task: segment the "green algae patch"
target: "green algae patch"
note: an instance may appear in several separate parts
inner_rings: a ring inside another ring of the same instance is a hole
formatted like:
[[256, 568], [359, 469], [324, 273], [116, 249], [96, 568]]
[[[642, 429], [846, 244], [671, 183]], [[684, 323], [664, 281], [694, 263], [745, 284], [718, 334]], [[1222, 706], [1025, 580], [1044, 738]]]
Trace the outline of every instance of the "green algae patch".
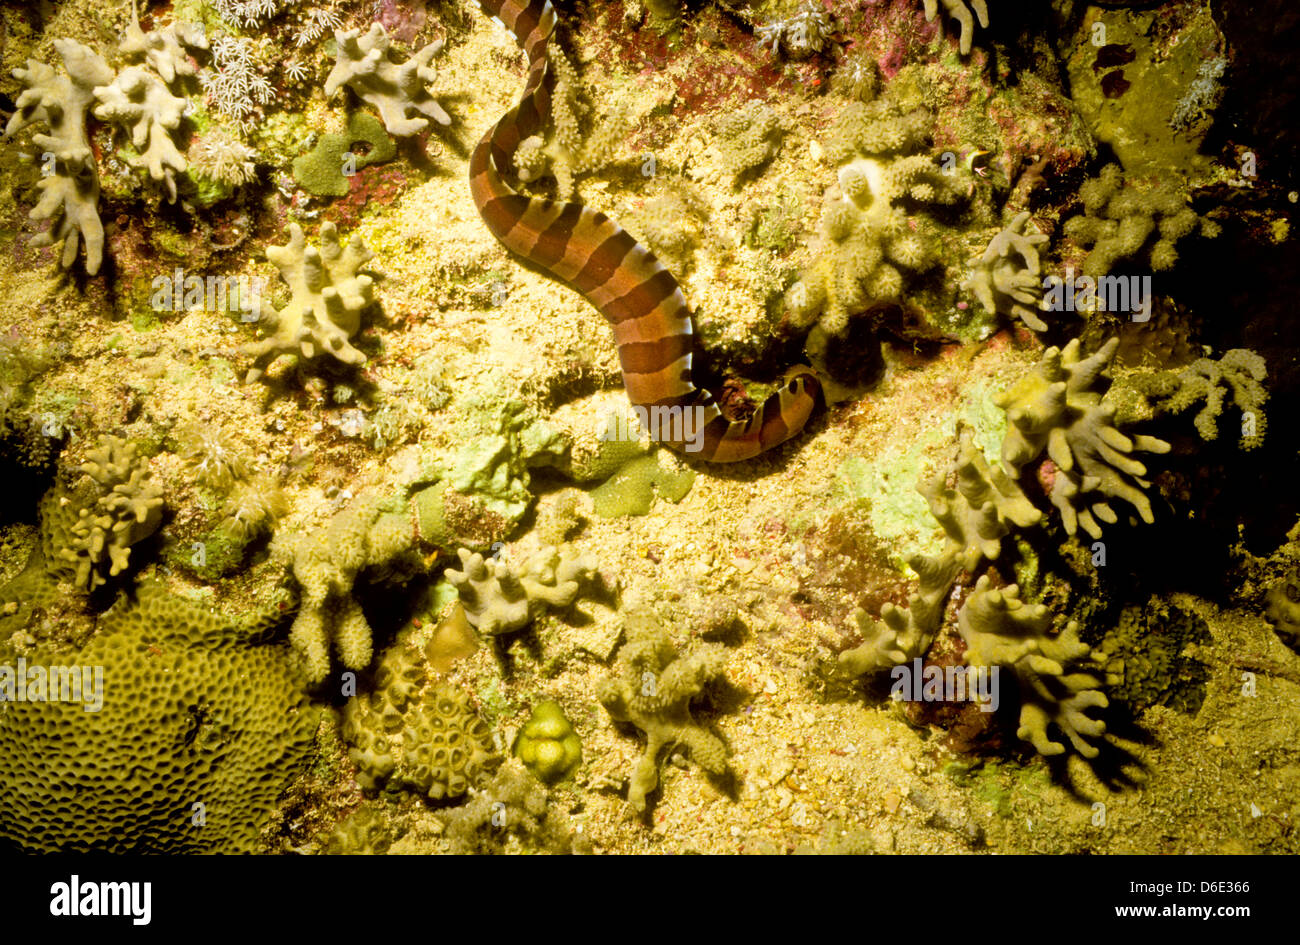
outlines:
[[695, 471], [685, 467], [675, 470], [668, 468], [659, 461], [663, 451], [631, 460], [605, 482], [591, 491], [595, 515], [606, 518], [648, 514], [653, 506], [656, 495], [673, 504], [679, 503], [689, 491], [695, 479]]
[[294, 179], [309, 193], [319, 196], [346, 196], [350, 191], [349, 178], [366, 167], [392, 160], [396, 153], [396, 147], [379, 120], [364, 112], [353, 112], [343, 133], [321, 135], [314, 148], [306, 154], [294, 159], [292, 166]]
[[973, 383], [966, 391], [966, 401], [950, 414], [931, 425], [912, 441], [891, 447], [872, 457], [850, 456], [836, 468], [832, 489], [834, 502], [862, 510], [873, 532], [886, 544], [897, 549], [894, 564], [899, 565], [914, 553], [936, 555], [942, 550], [943, 542], [926, 501], [917, 490], [918, 480], [933, 475], [936, 455], [954, 441], [958, 421], [971, 426], [976, 444], [987, 456], [998, 456], [1006, 425], [1005, 415], [993, 405], [985, 384]]

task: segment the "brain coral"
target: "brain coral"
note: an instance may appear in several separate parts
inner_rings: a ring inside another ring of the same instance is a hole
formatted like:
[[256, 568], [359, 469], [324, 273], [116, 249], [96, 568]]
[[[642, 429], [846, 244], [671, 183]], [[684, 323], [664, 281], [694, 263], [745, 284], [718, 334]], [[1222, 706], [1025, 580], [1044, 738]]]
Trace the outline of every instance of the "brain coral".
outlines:
[[435, 683], [427, 666], [428, 654], [407, 645], [407, 638], [401, 635], [385, 653], [375, 674], [373, 691], [353, 696], [344, 708], [342, 734], [349, 747], [349, 756], [357, 766], [357, 779], [364, 790], [375, 791], [387, 784], [414, 789], [434, 800], [461, 796], [500, 761], [488, 725], [472, 707], [468, 694], [453, 685]]
[[160, 488], [152, 481], [147, 464], [141, 459], [135, 446], [116, 436], [104, 435], [86, 455], [87, 459], [79, 468], [83, 475], [74, 481], [57, 483], [41, 501], [41, 537], [47, 572], [58, 580], [68, 581], [82, 591], [91, 591], [127, 568], [132, 545], [153, 533], [161, 523], [163, 507]]
[[102, 708], [95, 712], [74, 701], [14, 702], [0, 716], [0, 843], [34, 852], [81, 851], [172, 853], [246, 852], [255, 849], [260, 829], [313, 743], [317, 715], [305, 702], [285, 646], [265, 643], [273, 617], [240, 627], [155, 586], [145, 586], [135, 605], [111, 610], [92, 639], [77, 655], [26, 653], [28, 667], [53, 663], [102, 668]]

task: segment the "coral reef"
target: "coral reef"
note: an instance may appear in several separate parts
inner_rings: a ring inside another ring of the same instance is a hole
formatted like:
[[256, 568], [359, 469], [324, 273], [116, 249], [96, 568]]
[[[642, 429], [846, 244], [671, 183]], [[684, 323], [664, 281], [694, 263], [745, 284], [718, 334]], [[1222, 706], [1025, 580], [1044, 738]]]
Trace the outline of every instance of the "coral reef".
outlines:
[[581, 743], [570, 722], [558, 704], [549, 700], [538, 703], [516, 737], [512, 751], [534, 777], [545, 783], [554, 783], [570, 776], [581, 761]]
[[1189, 206], [1186, 188], [1168, 178], [1142, 182], [1127, 177], [1117, 164], [1104, 166], [1098, 177], [1088, 180], [1079, 190], [1085, 213], [1066, 219], [1063, 229], [1065, 235], [1089, 250], [1082, 267], [1083, 274], [1094, 278], [1108, 274], [1120, 260], [1143, 260], [1155, 271], [1171, 270], [1178, 258], [1176, 243], [1196, 232], [1207, 238], [1218, 236], [1221, 227], [1213, 220], [1200, 216]]
[[267, 362], [282, 354], [299, 354], [308, 360], [325, 354], [346, 365], [359, 365], [365, 362], [366, 356], [352, 345], [351, 339], [360, 330], [362, 312], [373, 302], [373, 278], [358, 272], [373, 256], [356, 234], [344, 248], [333, 223], [324, 222], [320, 230], [320, 249], [308, 246], [302, 228], [296, 223], [290, 224], [288, 245], [267, 248], [267, 257], [277, 268], [291, 292], [290, 302], [279, 311], [263, 306], [263, 314], [274, 332], [270, 337], [244, 346], [243, 352], [254, 358], [254, 366], [249, 372], [249, 381], [260, 377]]
[[436, 77], [430, 61], [442, 50], [442, 40], [426, 45], [404, 63], [394, 63], [390, 54], [390, 40], [382, 24], [375, 22], [363, 36], [360, 30], [336, 31], [337, 51], [336, 62], [325, 83], [325, 96], [332, 96], [344, 85], [378, 111], [388, 132], [397, 137], [408, 137], [424, 130], [431, 119], [440, 125], [450, 125], [450, 117], [430, 94], [427, 87]]
[[725, 652], [716, 645], [699, 646], [681, 654], [652, 612], [629, 613], [625, 621], [625, 641], [617, 653], [613, 675], [601, 682], [596, 695], [614, 721], [631, 723], [646, 734], [646, 747], [631, 776], [627, 798], [634, 811], [645, 811], [648, 795], [659, 784], [659, 758], [665, 749], [679, 746], [687, 750], [696, 764], [713, 775], [724, 775], [728, 770], [726, 745], [715, 735], [692, 718], [690, 706], [708, 684], [724, 675]]
[[1043, 604], [1029, 605], [1020, 600], [1017, 585], [994, 588], [986, 575], [980, 578], [958, 615], [958, 628], [967, 646], [965, 660], [972, 667], [1006, 667], [1016, 674], [1021, 703], [1017, 736], [1031, 743], [1042, 756], [1062, 755], [1066, 746], [1050, 738], [1049, 728], [1054, 725], [1081, 756], [1091, 759], [1099, 755], [1099, 748], [1091, 742], [1105, 733], [1105, 723], [1086, 714], [1090, 709], [1107, 707], [1108, 701], [1101, 688], [1106, 681], [1100, 657], [1078, 639], [1078, 627], [1072, 622], [1055, 637], [1049, 633], [1051, 618]]
[[[251, 852], [280, 795], [307, 759], [318, 714], [305, 702], [286, 647], [265, 642], [276, 612], [247, 624], [235, 624], [152, 585], [145, 585], [133, 606], [120, 604], [103, 618], [99, 631], [78, 654], [27, 652], [27, 666], [67, 669], [60, 683], [40, 677], [41, 701], [34, 701], [36, 680], [28, 679], [27, 702], [10, 702], [0, 714], [0, 842], [32, 852], [183, 853]], [[67, 685], [81, 700], [67, 699]]]
[[1107, 500], [1117, 498], [1131, 505], [1147, 525], [1155, 521], [1146, 492], [1146, 468], [1133, 454], [1142, 452], [1167, 453], [1171, 446], [1166, 442], [1146, 435], [1125, 436], [1114, 425], [1115, 408], [1101, 402], [1109, 382], [1108, 369], [1119, 343], [1114, 337], [1086, 359], [1077, 338], [1061, 349], [1053, 347], [1045, 351], [1034, 370], [994, 400], [1006, 412], [1009, 426], [1002, 448], [1002, 460], [1017, 478], [1046, 454], [1047, 467], [1039, 467], [1039, 476], [1069, 535], [1074, 535], [1080, 527], [1093, 538], [1101, 537], [1101, 523], [1115, 523], [1119, 518]]
[[494, 636], [516, 632], [526, 626], [548, 609], [562, 610], [572, 606], [585, 586], [590, 584], [596, 572], [596, 564], [590, 556], [580, 554], [570, 546], [547, 548], [517, 565], [506, 559], [487, 558], [463, 548], [457, 552], [461, 565], [460, 571], [448, 567], [444, 577], [456, 588], [470, 623], [482, 634]]
[[123, 572], [129, 565], [132, 546], [152, 534], [161, 523], [163, 511], [162, 493], [136, 445], [116, 436], [104, 435], [86, 453], [86, 460], [79, 467], [80, 477], [64, 477], [41, 500], [41, 544], [47, 572], [56, 580], [68, 582], [81, 591], [90, 592]]
[[489, 728], [472, 706], [468, 694], [454, 685], [437, 682], [428, 669], [425, 653], [410, 645], [407, 634], [400, 634], [376, 667], [373, 690], [352, 696], [344, 708], [341, 733], [363, 789], [373, 793], [386, 785], [412, 789], [434, 801], [459, 797], [500, 763]]
[[86, 115], [95, 99], [94, 89], [111, 83], [114, 74], [106, 62], [92, 49], [67, 38], [53, 42], [64, 63], [65, 74], [60, 75], [53, 67], [29, 58], [26, 68], [14, 69], [14, 76], [27, 86], [16, 99], [16, 109], [5, 127], [6, 137], [32, 124], [47, 124], [49, 133], [33, 135], [43, 176], [37, 185], [42, 196], [29, 215], [35, 220], [51, 220], [49, 229], [32, 240], [37, 247], [62, 242], [61, 265], [67, 270], [75, 262], [80, 244], [84, 244], [86, 274], [96, 275], [102, 263], [104, 240], [103, 227], [98, 215], [99, 177], [86, 130]]
[[999, 233], [992, 239], [983, 254], [971, 260], [971, 272], [965, 285], [988, 313], [1014, 315], [1033, 331], [1044, 332], [1048, 327], [1038, 315], [1042, 299], [1041, 265], [1038, 247], [1048, 242], [1048, 237], [1040, 233], [1024, 233], [1023, 229], [1030, 216], [1029, 211], [1022, 211]]

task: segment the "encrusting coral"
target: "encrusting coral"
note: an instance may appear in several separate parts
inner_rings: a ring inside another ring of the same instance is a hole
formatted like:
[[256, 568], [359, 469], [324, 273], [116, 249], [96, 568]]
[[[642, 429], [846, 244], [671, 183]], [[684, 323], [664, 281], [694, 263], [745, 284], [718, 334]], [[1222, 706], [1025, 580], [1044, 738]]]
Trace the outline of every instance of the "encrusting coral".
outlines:
[[993, 401], [1007, 412], [1009, 427], [1002, 446], [1002, 460], [1017, 478], [1046, 454], [1046, 462], [1037, 470], [1069, 536], [1081, 528], [1094, 539], [1101, 536], [1101, 523], [1115, 523], [1118, 518], [1108, 499], [1120, 499], [1130, 504], [1147, 525], [1155, 520], [1145, 490], [1151, 484], [1143, 478], [1147, 469], [1133, 454], [1141, 452], [1168, 453], [1169, 443], [1146, 435], [1125, 436], [1114, 425], [1115, 408], [1101, 402], [1109, 383], [1108, 369], [1118, 347], [1119, 339], [1114, 337], [1093, 354], [1082, 358], [1079, 339], [1071, 340], [1064, 349], [1049, 348], [1032, 371]]
[[984, 309], [991, 314], [1008, 314], [1017, 317], [1031, 330], [1043, 333], [1048, 327], [1037, 314], [1042, 300], [1041, 266], [1038, 248], [1049, 240], [1045, 234], [1022, 232], [1030, 216], [1029, 211], [1022, 211], [1000, 232], [992, 239], [983, 254], [971, 261], [971, 272], [965, 286], [971, 290]]
[[[971, 51], [976, 17], [978, 17], [979, 26], [987, 29], [989, 25], [989, 15], [986, 0], [969, 0], [970, 8], [967, 7], [967, 0], [942, 0], [942, 4], [946, 12], [959, 22], [960, 28], [959, 47], [962, 55], [967, 55]], [[940, 0], [924, 0], [925, 14], [927, 21], [933, 22], [938, 15]]]
[[1063, 234], [1090, 250], [1083, 264], [1083, 274], [1092, 277], [1105, 276], [1120, 260], [1139, 260], [1144, 251], [1151, 270], [1164, 271], [1173, 267], [1178, 257], [1176, 243], [1197, 231], [1205, 238], [1217, 236], [1221, 229], [1215, 221], [1200, 216], [1189, 206], [1186, 190], [1167, 179], [1139, 181], [1127, 177], [1117, 164], [1104, 166], [1097, 178], [1086, 181], [1079, 190], [1085, 213], [1065, 220]]
[[47, 573], [57, 581], [65, 581], [88, 593], [123, 572], [130, 562], [131, 546], [152, 534], [161, 523], [163, 510], [161, 490], [151, 477], [149, 467], [135, 445], [113, 435], [104, 435], [86, 454], [86, 461], [79, 466], [81, 477], [56, 483], [41, 501], [41, 541]]
[[97, 207], [100, 190], [99, 178], [86, 130], [87, 113], [95, 99], [94, 89], [112, 82], [114, 72], [97, 52], [71, 39], [56, 39], [53, 44], [64, 62], [65, 74], [59, 74], [53, 67], [29, 58], [26, 68], [14, 69], [13, 74], [25, 87], [16, 100], [16, 109], [5, 128], [6, 137], [32, 124], [47, 124], [49, 133], [33, 135], [33, 142], [42, 153], [36, 155], [43, 175], [37, 185], [42, 195], [29, 216], [35, 220], [51, 220], [49, 230], [32, 239], [35, 246], [48, 246], [62, 241], [61, 266], [69, 269], [77, 258], [79, 245], [84, 243], [86, 273], [96, 275], [103, 261], [104, 234]]
[[326, 354], [346, 365], [360, 365], [366, 361], [365, 355], [351, 344], [350, 339], [359, 331], [362, 311], [373, 301], [373, 278], [358, 272], [373, 256], [356, 234], [344, 248], [340, 243], [335, 224], [326, 221], [320, 228], [320, 249], [308, 246], [302, 228], [296, 223], [290, 224], [290, 241], [284, 246], [267, 247], [266, 254], [292, 292], [290, 302], [279, 312], [264, 304], [262, 313], [274, 331], [270, 337], [244, 346], [243, 352], [255, 359], [248, 380], [259, 378], [267, 362], [284, 353], [298, 354], [307, 359]]
[[430, 94], [427, 87], [437, 77], [429, 62], [442, 50], [442, 40], [427, 44], [404, 63], [394, 63], [390, 57], [390, 40], [382, 24], [375, 22], [363, 36], [360, 29], [335, 32], [337, 47], [336, 62], [325, 82], [324, 92], [328, 98], [345, 85], [378, 111], [388, 132], [397, 137], [408, 137], [424, 130], [431, 119], [444, 127], [450, 124], [451, 118]]
[[579, 553], [569, 545], [545, 549], [516, 565], [507, 560], [487, 558], [463, 548], [457, 552], [461, 565], [460, 571], [448, 567], [444, 576], [456, 588], [470, 623], [482, 634], [493, 636], [515, 632], [526, 626], [548, 609], [562, 610], [571, 606], [596, 574], [596, 562], [588, 555]]
[[[68, 664], [62, 682], [41, 678], [41, 701], [33, 701], [33, 682], [28, 679], [27, 702], [7, 702], [0, 718], [0, 844], [35, 852], [183, 853], [252, 852], [278, 798], [308, 758], [318, 715], [305, 700], [286, 647], [267, 642], [279, 612], [273, 610], [247, 624], [235, 624], [151, 584], [140, 588], [137, 602], [110, 610], [89, 643], [77, 654], [28, 652], [29, 665]], [[81, 699], [66, 698], [69, 674]], [[91, 666], [99, 676], [86, 679]]]
[[1194, 419], [1194, 426], [1203, 440], [1212, 441], [1219, 437], [1218, 421], [1230, 394], [1232, 403], [1242, 414], [1240, 445], [1244, 449], [1252, 449], [1262, 444], [1267, 420], [1262, 407], [1269, 394], [1262, 384], [1267, 376], [1267, 366], [1263, 358], [1248, 349], [1231, 349], [1217, 359], [1199, 358], [1182, 369], [1133, 374], [1123, 380], [1124, 386], [1139, 393], [1156, 416], [1166, 413], [1180, 414], [1196, 404], [1202, 404]]
[[969, 667], [1006, 667], [1016, 674], [1020, 699], [1018, 737], [1029, 742], [1044, 756], [1062, 755], [1066, 746], [1049, 738], [1049, 727], [1055, 725], [1080, 755], [1091, 760], [1100, 750], [1090, 742], [1105, 733], [1105, 723], [1086, 714], [1091, 709], [1109, 705], [1101, 688], [1107, 681], [1098, 655], [1078, 639], [1078, 626], [1071, 621], [1057, 636], [1050, 635], [1051, 616], [1044, 605], [1021, 602], [1016, 584], [994, 589], [987, 575], [981, 577], [958, 614], [958, 629], [966, 644], [965, 661]]
[[680, 745], [702, 769], [718, 776], [728, 772], [726, 745], [691, 716], [690, 705], [712, 681], [723, 676], [726, 654], [719, 645], [700, 645], [683, 655], [652, 613], [640, 612], [628, 615], [625, 622], [625, 641], [617, 653], [613, 674], [599, 685], [596, 696], [615, 721], [632, 723], [646, 734], [646, 747], [630, 778], [628, 803], [638, 812], [645, 811], [647, 796], [659, 783], [659, 758], [666, 748]]

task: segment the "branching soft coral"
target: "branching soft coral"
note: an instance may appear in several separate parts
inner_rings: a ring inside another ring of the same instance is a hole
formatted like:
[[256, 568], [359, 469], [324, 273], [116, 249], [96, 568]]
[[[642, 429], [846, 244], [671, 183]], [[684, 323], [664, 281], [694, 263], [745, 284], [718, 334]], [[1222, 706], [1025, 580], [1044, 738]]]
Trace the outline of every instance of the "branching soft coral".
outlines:
[[255, 368], [249, 372], [249, 380], [260, 376], [266, 362], [283, 353], [299, 354], [306, 359], [326, 354], [347, 365], [361, 365], [367, 358], [349, 341], [360, 329], [361, 312], [373, 301], [372, 278], [358, 272], [373, 256], [356, 234], [345, 248], [340, 243], [335, 225], [326, 221], [320, 229], [320, 250], [307, 246], [302, 228], [297, 223], [290, 224], [290, 242], [284, 246], [267, 248], [267, 258], [279, 268], [282, 278], [291, 290], [291, 301], [282, 310], [265, 312], [275, 332], [264, 340], [246, 345], [243, 351], [255, 358]]
[[1230, 394], [1232, 403], [1242, 414], [1241, 448], [1252, 449], [1263, 443], [1266, 421], [1263, 405], [1269, 396], [1262, 383], [1267, 376], [1267, 367], [1263, 358], [1249, 349], [1231, 349], [1218, 360], [1200, 358], [1183, 369], [1131, 375], [1123, 383], [1145, 397], [1155, 414], [1169, 413], [1178, 414], [1197, 404], [1202, 404], [1194, 419], [1194, 425], [1203, 440], [1210, 441], [1219, 437], [1218, 421]]
[[[1022, 602], [1016, 584], [994, 589], [988, 577], [983, 575], [958, 614], [958, 628], [967, 646], [964, 659], [971, 667], [1006, 667], [1015, 673], [1020, 684], [1021, 710], [1017, 736], [1031, 743], [1044, 756], [1063, 754], [1065, 746], [1049, 738], [1048, 729], [1053, 723], [1064, 734], [1079, 754], [1086, 758], [1096, 758], [1099, 749], [1087, 740], [1099, 738], [1105, 731], [1104, 723], [1085, 714], [1090, 708], [1107, 706], [1108, 700], [1100, 689], [1105, 681], [1090, 648], [1078, 640], [1076, 625], [1072, 622], [1057, 636], [1050, 635], [1051, 617], [1045, 606]], [[1067, 674], [1068, 667], [1080, 670]]]
[[1115, 337], [1090, 357], [1081, 357], [1079, 339], [1072, 340], [1063, 350], [1055, 347], [1045, 350], [1037, 367], [994, 401], [1005, 410], [1010, 424], [1003, 442], [1002, 459], [1017, 477], [1045, 454], [1051, 465], [1039, 470], [1068, 535], [1074, 535], [1079, 527], [1095, 539], [1101, 537], [1101, 522], [1114, 523], [1119, 519], [1107, 500], [1117, 498], [1130, 504], [1146, 524], [1155, 521], [1150, 503], [1143, 490], [1149, 487], [1145, 466], [1133, 456], [1137, 452], [1164, 453], [1170, 450], [1169, 443], [1143, 434], [1129, 438], [1114, 427], [1115, 408], [1101, 403], [1109, 381], [1108, 369], [1119, 343]]
[[999, 233], [991, 240], [984, 253], [971, 261], [972, 270], [966, 284], [987, 312], [1014, 315], [1033, 331], [1042, 332], [1048, 327], [1037, 314], [1042, 298], [1041, 268], [1038, 247], [1047, 242], [1048, 236], [1038, 233], [1024, 233], [1023, 228], [1030, 215], [1028, 211], [1022, 211]]
[[960, 173], [940, 168], [929, 153], [906, 154], [921, 147], [929, 134], [933, 116], [917, 102], [897, 101], [888, 95], [877, 101], [853, 103], [844, 109], [828, 136], [827, 157], [839, 166], [836, 183], [825, 192], [818, 237], [811, 248], [811, 262], [785, 296], [788, 310], [796, 326], [810, 326], [820, 318], [821, 327], [832, 336], [844, 333], [851, 316], [866, 309], [873, 302], [899, 299], [904, 287], [903, 269], [921, 273], [935, 263], [935, 235], [927, 218], [907, 215], [908, 204], [956, 204], [968, 195], [967, 181]]
[[32, 124], [47, 124], [48, 133], [33, 135], [43, 176], [37, 185], [43, 194], [29, 215], [35, 220], [51, 220], [50, 229], [31, 241], [37, 247], [63, 242], [61, 265], [70, 269], [77, 256], [80, 243], [84, 243], [86, 273], [96, 275], [103, 261], [104, 232], [96, 209], [100, 190], [98, 174], [86, 130], [87, 113], [94, 100], [94, 87], [106, 85], [113, 80], [113, 71], [95, 51], [70, 39], [56, 39], [53, 44], [63, 60], [65, 73], [61, 75], [51, 66], [29, 58], [26, 68], [14, 69], [13, 74], [25, 87], [16, 100], [16, 109], [5, 129], [6, 137]]
[[127, 161], [133, 167], [147, 169], [152, 180], [164, 182], [170, 202], [176, 198], [175, 172], [185, 172], [187, 163], [171, 137], [180, 126], [187, 104], [185, 99], [171, 94], [163, 81], [141, 67], [131, 66], [119, 73], [112, 83], [95, 88], [94, 93], [98, 103], [93, 111], [98, 119], [122, 126], [130, 132], [132, 146], [141, 153]]
[[523, 628], [547, 609], [563, 610], [573, 604], [584, 587], [590, 583], [596, 572], [596, 562], [588, 555], [581, 555], [569, 546], [546, 548], [518, 566], [512, 566], [506, 561], [489, 559], [463, 548], [458, 550], [461, 570], [448, 569], [444, 575], [457, 589], [468, 620], [481, 634], [492, 635], [511, 633]]
[[688, 750], [693, 760], [708, 772], [720, 775], [727, 771], [727, 749], [721, 740], [691, 718], [690, 704], [710, 682], [724, 675], [725, 653], [716, 644], [697, 647], [688, 654], [679, 653], [658, 621], [651, 613], [630, 614], [626, 623], [626, 641], [617, 653], [614, 675], [601, 682], [596, 695], [614, 720], [633, 724], [646, 734], [647, 746], [632, 774], [627, 800], [636, 811], [645, 811], [647, 795], [659, 784], [659, 757], [666, 748], [677, 744]]
[[1079, 191], [1085, 213], [1066, 220], [1063, 229], [1065, 235], [1090, 250], [1082, 266], [1084, 275], [1098, 277], [1109, 273], [1119, 260], [1139, 259], [1145, 250], [1150, 268], [1159, 272], [1172, 268], [1178, 259], [1176, 243], [1197, 231], [1204, 237], [1215, 237], [1221, 231], [1218, 224], [1197, 214], [1188, 204], [1188, 195], [1184, 187], [1169, 180], [1139, 181], [1127, 178], [1117, 164], [1104, 166], [1099, 176], [1084, 183]]
[[425, 46], [404, 63], [394, 63], [390, 57], [391, 43], [384, 27], [376, 21], [363, 36], [359, 29], [335, 32], [338, 52], [335, 64], [325, 83], [324, 91], [327, 98], [346, 85], [364, 101], [377, 109], [389, 133], [397, 137], [407, 137], [423, 131], [431, 119], [444, 127], [450, 124], [450, 117], [430, 94], [427, 87], [437, 76], [430, 62], [442, 50], [443, 42], [437, 41]]

